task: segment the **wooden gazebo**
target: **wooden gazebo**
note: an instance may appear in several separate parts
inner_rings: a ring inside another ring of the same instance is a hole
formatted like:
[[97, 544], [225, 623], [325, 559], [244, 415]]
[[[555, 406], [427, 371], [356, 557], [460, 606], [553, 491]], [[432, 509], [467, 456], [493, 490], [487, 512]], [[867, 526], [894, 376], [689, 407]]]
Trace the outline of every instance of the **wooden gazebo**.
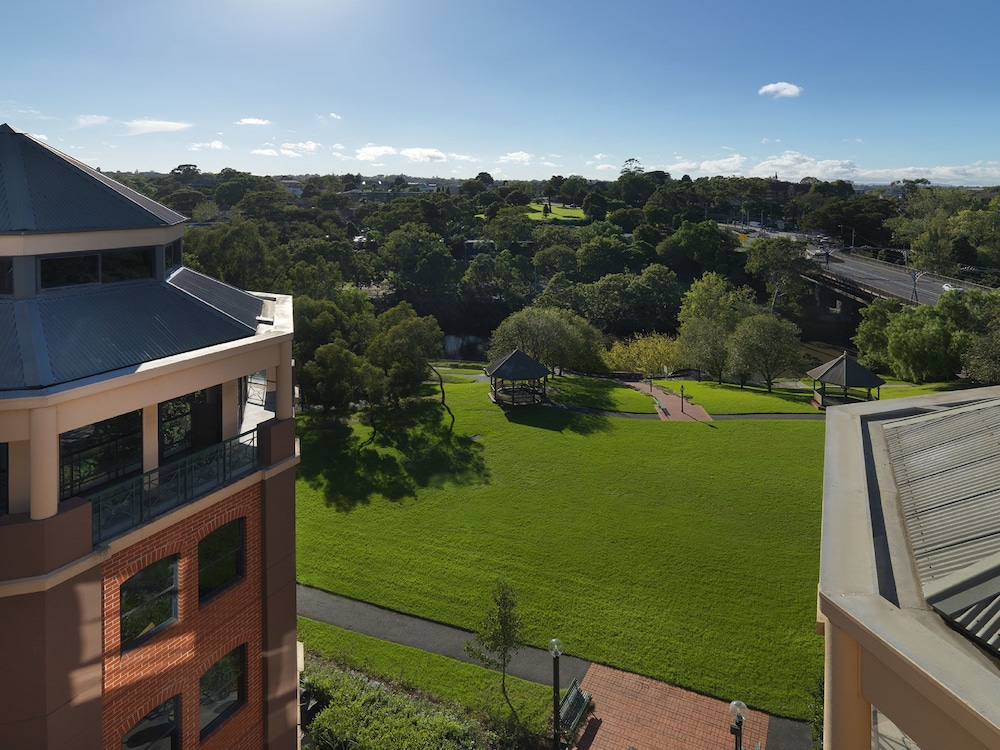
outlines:
[[[864, 400], [868, 401], [872, 400], [872, 389], [876, 389], [875, 399], [879, 398], [881, 386], [885, 384], [884, 380], [849, 357], [845, 351], [841, 356], [811, 370], [806, 374], [813, 379], [814, 400], [822, 408], [828, 406]], [[865, 398], [850, 395], [850, 389], [865, 389]], [[829, 393], [827, 385], [839, 386], [840, 392]]]
[[546, 398], [546, 380], [549, 373], [548, 368], [519, 349], [515, 349], [509, 354], [485, 368], [485, 372], [490, 378], [490, 397], [496, 404], [513, 406], [542, 403]]

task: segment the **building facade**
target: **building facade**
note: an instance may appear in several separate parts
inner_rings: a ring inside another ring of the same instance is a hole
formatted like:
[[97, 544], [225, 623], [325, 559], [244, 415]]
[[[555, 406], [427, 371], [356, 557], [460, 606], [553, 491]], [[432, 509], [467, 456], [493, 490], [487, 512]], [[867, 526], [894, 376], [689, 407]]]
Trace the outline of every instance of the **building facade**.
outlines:
[[824, 749], [903, 748], [983, 750], [1000, 747], [1000, 706], [995, 699], [1000, 689], [1000, 386], [835, 407], [827, 411], [821, 562], [818, 598], [818, 626], [825, 639]]
[[237, 290], [183, 266], [183, 217], [30, 137], [3, 124], [0, 128], [0, 621], [5, 632], [0, 640], [0, 748], [296, 748], [297, 674], [295, 619], [294, 482], [298, 459], [294, 433], [292, 366], [292, 302], [287, 296]]

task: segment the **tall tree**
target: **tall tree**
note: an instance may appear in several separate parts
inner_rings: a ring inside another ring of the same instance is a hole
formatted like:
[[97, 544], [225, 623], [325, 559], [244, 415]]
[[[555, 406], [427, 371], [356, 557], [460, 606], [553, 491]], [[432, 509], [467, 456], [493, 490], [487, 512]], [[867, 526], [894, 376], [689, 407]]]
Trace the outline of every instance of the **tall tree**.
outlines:
[[734, 372], [749, 375], [760, 375], [767, 387], [768, 392], [772, 391], [775, 380], [786, 374], [796, 374], [803, 363], [799, 347], [800, 329], [792, 323], [762, 312], [744, 319], [737, 326], [729, 340], [730, 362], [729, 367]]
[[806, 256], [804, 243], [794, 241], [786, 237], [769, 237], [756, 239], [747, 250], [746, 271], [764, 281], [766, 290], [770, 298], [770, 310], [772, 314], [777, 310], [779, 297], [784, 297], [788, 302], [787, 307], [794, 307], [798, 298], [806, 289], [802, 276], [813, 270], [814, 265]]

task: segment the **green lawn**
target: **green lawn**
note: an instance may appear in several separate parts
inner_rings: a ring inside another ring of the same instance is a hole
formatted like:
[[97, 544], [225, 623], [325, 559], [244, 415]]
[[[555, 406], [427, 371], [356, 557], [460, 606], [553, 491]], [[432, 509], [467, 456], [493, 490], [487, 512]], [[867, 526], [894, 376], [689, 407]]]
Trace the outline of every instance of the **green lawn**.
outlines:
[[822, 646], [814, 625], [820, 525], [823, 423], [737, 420], [710, 424], [612, 418], [543, 407], [504, 411], [487, 401], [488, 384], [468, 382], [446, 385], [455, 427], [433, 402], [410, 412], [387, 435], [367, 445], [368, 429], [305, 418], [299, 424], [302, 455], [297, 492], [298, 578], [303, 583], [469, 629], [482, 617], [496, 578], [506, 578], [517, 591], [528, 643], [541, 646], [557, 635], [571, 654], [655, 677], [728, 700], [738, 697], [756, 708], [798, 718], [806, 717], [810, 691], [822, 667]]
[[[300, 617], [298, 621], [298, 635], [310, 650], [345, 667], [357, 669], [430, 694], [439, 699], [468, 707], [479, 713], [491, 714], [505, 704], [501, 691], [498, 673], [481, 667], [409, 647], [387, 642]], [[507, 676], [508, 695], [522, 722], [538, 734], [544, 733], [551, 712], [552, 687], [538, 684]]]
[[678, 394], [682, 385], [686, 396], [692, 403], [702, 406], [709, 414], [730, 415], [761, 413], [818, 413], [817, 409], [811, 405], [812, 391], [809, 387], [797, 388], [774, 388], [772, 393], [768, 393], [765, 386], [749, 386], [742, 387], [729, 383], [719, 384], [713, 381], [673, 380], [656, 380], [656, 384]]
[[542, 202], [533, 202], [528, 205], [529, 210], [527, 214], [528, 218], [537, 221], [562, 220], [572, 220], [581, 221], [585, 219], [585, 214], [583, 210], [579, 208], [572, 208], [556, 205], [551, 205], [551, 211], [548, 215], [544, 214]]
[[613, 380], [573, 376], [557, 376], [549, 379], [547, 386], [547, 394], [552, 401], [569, 406], [577, 406], [605, 411], [644, 414], [655, 414], [656, 410], [653, 396], [647, 392], [643, 392]]

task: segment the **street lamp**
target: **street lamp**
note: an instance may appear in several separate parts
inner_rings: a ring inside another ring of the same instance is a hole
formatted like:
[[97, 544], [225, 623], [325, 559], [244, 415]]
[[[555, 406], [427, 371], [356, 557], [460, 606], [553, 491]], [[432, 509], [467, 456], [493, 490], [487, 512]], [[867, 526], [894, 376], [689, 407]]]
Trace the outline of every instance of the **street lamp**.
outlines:
[[552, 638], [549, 643], [548, 649], [553, 658], [553, 750], [560, 750], [561, 746], [560, 737], [560, 707], [559, 684], [559, 657], [563, 652], [563, 643], [557, 638]]
[[739, 700], [731, 702], [729, 708], [732, 719], [732, 723], [730, 727], [731, 734], [734, 735], [734, 746], [735, 750], [742, 750], [742, 727], [748, 711], [746, 704]]

